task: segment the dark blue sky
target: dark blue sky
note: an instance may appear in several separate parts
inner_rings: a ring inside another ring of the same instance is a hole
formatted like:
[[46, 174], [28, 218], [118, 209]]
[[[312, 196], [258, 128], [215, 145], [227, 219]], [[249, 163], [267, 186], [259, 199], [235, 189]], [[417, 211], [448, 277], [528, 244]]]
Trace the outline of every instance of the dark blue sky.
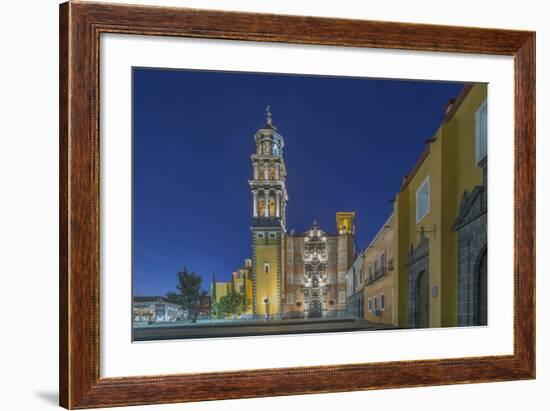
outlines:
[[134, 185], [133, 189], [134, 293], [140, 295], [162, 295], [176, 286], [176, 272], [184, 266], [204, 276], [204, 288], [208, 289], [213, 271], [219, 281], [227, 281], [232, 271], [242, 266], [245, 258], [251, 257], [251, 223], [252, 205], [248, 182], [252, 174], [250, 155], [255, 151], [253, 135], [265, 122], [265, 106], [271, 104], [274, 124], [285, 139], [285, 157], [289, 198], [287, 210], [287, 227], [301, 232], [309, 227], [315, 218], [326, 231], [335, 232], [335, 212], [340, 211], [356, 211], [356, 241], [359, 248], [365, 247], [391, 213], [390, 201], [398, 190], [403, 177], [413, 166], [424, 147], [424, 141], [432, 136], [439, 126], [447, 100], [456, 97], [463, 83], [382, 80], [350, 78], [150, 69], [134, 68], [133, 73]]

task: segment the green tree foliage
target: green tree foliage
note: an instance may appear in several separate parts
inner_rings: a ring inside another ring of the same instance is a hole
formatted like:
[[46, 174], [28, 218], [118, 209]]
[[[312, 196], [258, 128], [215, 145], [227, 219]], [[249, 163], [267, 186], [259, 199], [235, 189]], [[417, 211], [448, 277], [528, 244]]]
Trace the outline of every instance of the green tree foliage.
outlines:
[[240, 315], [248, 309], [248, 305], [243, 295], [235, 293], [231, 293], [220, 298], [216, 305], [216, 313], [219, 318], [223, 318]]
[[177, 291], [176, 292], [172, 291], [166, 294], [166, 300], [173, 303], [179, 304], [186, 310], [195, 322], [198, 315], [198, 309], [200, 305], [200, 297], [206, 293], [201, 290], [202, 281], [202, 277], [184, 267], [183, 270], [177, 273], [178, 283], [176, 287]]

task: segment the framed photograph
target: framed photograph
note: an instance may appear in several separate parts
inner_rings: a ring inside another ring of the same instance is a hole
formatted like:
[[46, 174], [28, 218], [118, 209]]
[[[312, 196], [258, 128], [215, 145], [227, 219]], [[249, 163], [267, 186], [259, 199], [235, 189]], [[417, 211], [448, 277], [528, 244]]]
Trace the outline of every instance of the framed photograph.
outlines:
[[534, 32], [198, 10], [194, 9], [70, 2], [60, 5], [60, 405], [70, 409], [527, 379], [535, 378], [535, 36]]

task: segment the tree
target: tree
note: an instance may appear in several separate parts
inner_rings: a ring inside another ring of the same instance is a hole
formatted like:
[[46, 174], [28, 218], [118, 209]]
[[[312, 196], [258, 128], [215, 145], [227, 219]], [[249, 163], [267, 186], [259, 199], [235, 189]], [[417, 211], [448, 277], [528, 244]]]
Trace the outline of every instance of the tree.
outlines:
[[166, 294], [166, 300], [175, 303], [180, 304], [189, 314], [193, 318], [193, 322], [195, 322], [198, 315], [198, 309], [200, 305], [200, 297], [205, 293], [201, 291], [202, 277], [193, 272], [189, 271], [184, 266], [183, 270], [177, 273], [178, 283], [176, 287], [178, 291], [177, 292], [171, 291]]
[[222, 318], [235, 315], [239, 315], [246, 311], [248, 307], [245, 297], [241, 294], [231, 293], [220, 298], [216, 306], [217, 315]]

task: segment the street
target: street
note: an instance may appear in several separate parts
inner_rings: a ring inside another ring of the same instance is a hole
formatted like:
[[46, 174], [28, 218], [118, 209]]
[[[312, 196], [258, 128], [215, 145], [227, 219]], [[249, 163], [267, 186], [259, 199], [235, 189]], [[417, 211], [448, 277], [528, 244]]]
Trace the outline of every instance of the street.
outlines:
[[133, 327], [133, 341], [147, 341], [172, 339], [205, 338], [266, 335], [291, 334], [338, 332], [359, 331], [371, 331], [397, 328], [390, 325], [374, 323], [366, 320], [347, 318], [340, 319], [284, 320], [259, 320], [238, 322], [210, 323], [203, 323], [176, 325], [168, 323], [148, 326]]

